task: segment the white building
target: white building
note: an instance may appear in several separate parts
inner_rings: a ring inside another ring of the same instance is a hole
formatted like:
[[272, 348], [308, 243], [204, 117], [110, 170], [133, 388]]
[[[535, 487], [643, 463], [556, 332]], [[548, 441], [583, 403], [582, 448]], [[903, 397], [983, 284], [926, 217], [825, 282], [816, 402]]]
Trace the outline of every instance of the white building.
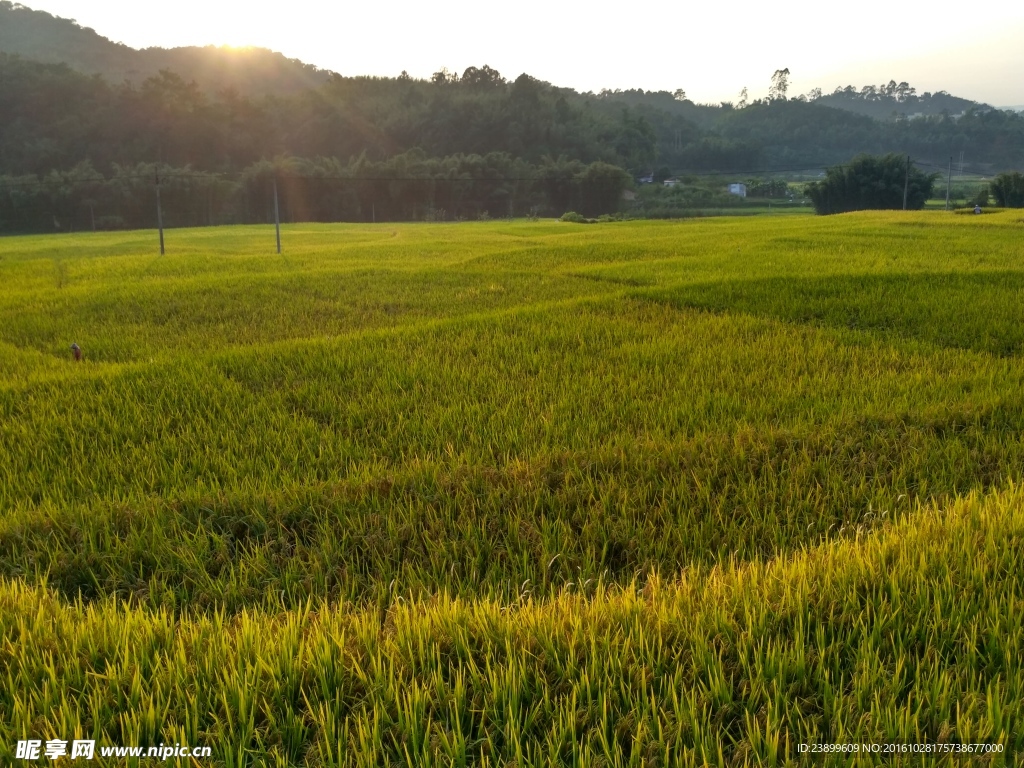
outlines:
[[728, 193], [744, 198], [747, 196], [747, 188], [745, 184], [741, 183], [730, 183], [728, 189]]

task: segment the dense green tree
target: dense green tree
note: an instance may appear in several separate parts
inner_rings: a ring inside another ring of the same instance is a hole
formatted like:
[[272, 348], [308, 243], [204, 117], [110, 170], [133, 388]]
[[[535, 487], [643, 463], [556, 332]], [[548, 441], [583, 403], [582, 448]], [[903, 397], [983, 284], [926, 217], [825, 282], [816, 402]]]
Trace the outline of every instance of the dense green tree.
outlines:
[[789, 84], [790, 71], [787, 67], [775, 71], [771, 79], [771, 86], [769, 90], [769, 100], [786, 100]]
[[1012, 208], [1024, 208], [1024, 174], [1016, 172], [998, 174], [990, 185], [990, 190], [998, 206]]
[[537, 171], [537, 180], [546, 202], [551, 210], [563, 212], [573, 210], [579, 207], [579, 203], [577, 179], [583, 170], [583, 164], [576, 160], [569, 160], [563, 156], [554, 159], [549, 156], [543, 159]]
[[923, 208], [925, 202], [932, 194], [936, 176], [924, 173], [908, 164], [908, 158], [897, 154], [888, 154], [883, 156], [860, 155], [847, 165], [829, 168], [824, 180], [809, 184], [806, 190], [818, 214], [830, 214], [872, 209], [895, 210], [903, 208], [905, 199], [907, 210], [918, 210]]
[[472, 66], [468, 67], [464, 72], [460, 80], [464, 87], [471, 88], [476, 88], [484, 90], [503, 87], [507, 82], [498, 71], [485, 64], [479, 68]]
[[624, 192], [632, 183], [631, 177], [621, 168], [602, 162], [596, 162], [589, 165], [579, 176], [581, 203], [580, 209], [583, 214], [592, 216], [617, 210]]
[[[796, 100], [775, 100], [766, 102], [754, 102], [746, 108], [722, 113], [716, 133], [736, 144], [756, 149], [759, 161], [769, 167], [826, 165], [838, 163], [860, 152], [882, 152], [888, 148], [881, 124], [869, 118], [834, 109]], [[752, 165], [739, 165], [732, 168], [751, 169]]]

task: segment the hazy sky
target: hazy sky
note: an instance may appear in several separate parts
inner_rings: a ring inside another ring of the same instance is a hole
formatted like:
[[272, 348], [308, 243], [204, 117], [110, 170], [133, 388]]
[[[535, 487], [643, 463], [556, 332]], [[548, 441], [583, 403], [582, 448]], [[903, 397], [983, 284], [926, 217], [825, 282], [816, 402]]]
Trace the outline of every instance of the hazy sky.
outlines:
[[753, 98], [766, 94], [773, 70], [788, 67], [792, 72], [791, 96], [818, 86], [829, 92], [836, 86], [907, 80], [921, 92], [941, 90], [1001, 106], [1024, 104], [1024, 1], [994, 0], [984, 3], [905, 0], [863, 0], [840, 3], [818, 0], [703, 2], [550, 2], [527, 0], [511, 3], [448, 0], [439, 3], [392, 0], [377, 2], [174, 0], [162, 4], [138, 0], [22, 0], [28, 6], [75, 20], [107, 37], [134, 47], [220, 44], [264, 46], [345, 75], [397, 75], [403, 70], [422, 78], [443, 67], [459, 72], [471, 65], [489, 64], [510, 79], [525, 71], [541, 79], [582, 90], [608, 88], [685, 89], [691, 99], [701, 102], [732, 100], [745, 85]]

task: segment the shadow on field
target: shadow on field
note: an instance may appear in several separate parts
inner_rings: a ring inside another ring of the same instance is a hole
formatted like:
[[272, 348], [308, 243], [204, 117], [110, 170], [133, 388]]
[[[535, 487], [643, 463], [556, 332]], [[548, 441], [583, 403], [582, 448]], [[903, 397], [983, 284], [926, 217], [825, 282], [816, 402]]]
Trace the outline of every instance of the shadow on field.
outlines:
[[836, 275], [812, 278], [779, 278], [692, 284], [636, 293], [641, 297], [669, 304], [721, 312], [737, 312], [820, 326], [884, 332], [945, 347], [972, 350], [1002, 356], [1019, 355], [1024, 349], [1024, 271], [997, 271], [972, 273], [930, 273], [844, 276]]

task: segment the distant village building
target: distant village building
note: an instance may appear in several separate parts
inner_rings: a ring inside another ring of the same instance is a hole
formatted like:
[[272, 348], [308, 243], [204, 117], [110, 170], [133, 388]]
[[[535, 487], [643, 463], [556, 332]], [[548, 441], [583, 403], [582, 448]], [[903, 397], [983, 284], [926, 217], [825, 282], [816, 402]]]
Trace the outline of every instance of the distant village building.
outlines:
[[675, 178], [670, 178], [663, 182], [664, 186], [669, 187], [673, 187], [680, 184], [680, 180]]
[[730, 183], [728, 189], [728, 193], [744, 198], [747, 196], [747, 186], [743, 183]]
[[654, 183], [654, 176], [653, 172], [647, 175], [642, 176], [637, 180], [641, 184], [647, 184]]

